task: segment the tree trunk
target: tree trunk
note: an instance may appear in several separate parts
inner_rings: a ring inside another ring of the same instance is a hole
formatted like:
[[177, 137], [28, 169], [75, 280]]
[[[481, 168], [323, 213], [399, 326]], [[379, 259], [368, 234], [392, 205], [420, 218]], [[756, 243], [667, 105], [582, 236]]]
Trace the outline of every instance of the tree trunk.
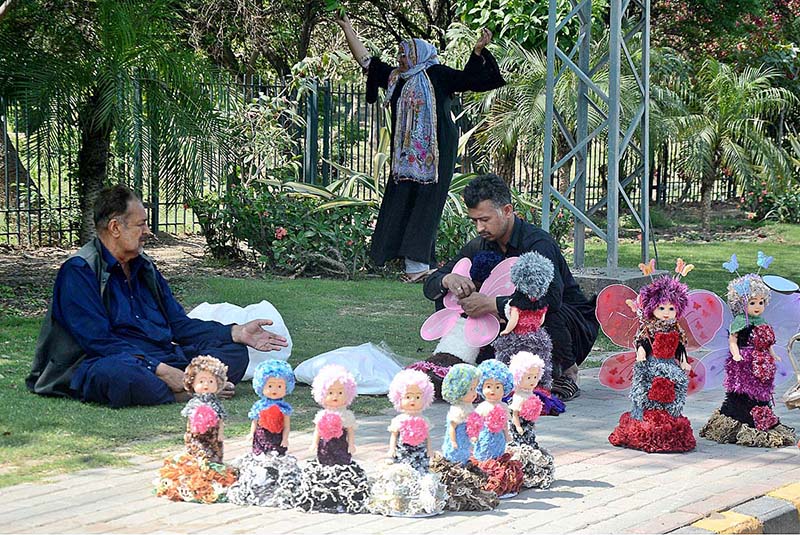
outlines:
[[96, 88], [80, 111], [78, 119], [81, 136], [81, 145], [78, 155], [78, 188], [81, 217], [79, 238], [81, 243], [87, 242], [94, 234], [93, 209], [98, 194], [106, 184], [111, 132], [111, 126], [107, 124], [98, 124], [96, 110], [100, 96], [100, 90]]
[[509, 186], [513, 185], [513, 182], [515, 174], [515, 165], [517, 153], [516, 143], [511, 149], [505, 150], [501, 153], [497, 155], [494, 166], [496, 170], [497, 175], [501, 177]]
[[0, 206], [9, 210], [18, 207], [17, 201], [19, 193], [19, 188], [31, 185], [30, 175], [20, 159], [18, 152], [7, 132], [4, 123], [0, 122], [0, 136], [5, 139], [5, 146], [0, 148]]
[[713, 188], [716, 178], [716, 166], [713, 166], [704, 176], [701, 183], [701, 207], [702, 213], [701, 222], [703, 231], [707, 236], [710, 232], [710, 220]]

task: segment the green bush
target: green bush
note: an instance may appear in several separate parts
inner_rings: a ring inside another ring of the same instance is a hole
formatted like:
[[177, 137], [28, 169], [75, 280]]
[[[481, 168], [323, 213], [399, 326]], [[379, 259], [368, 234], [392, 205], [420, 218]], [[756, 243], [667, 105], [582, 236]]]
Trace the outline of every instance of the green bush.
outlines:
[[800, 186], [794, 185], [784, 189], [775, 190], [769, 187], [766, 181], [754, 181], [745, 186], [743, 193], [739, 200], [739, 206], [748, 213], [748, 218], [762, 220], [769, 219], [784, 223], [789, 223], [793, 224], [800, 223]]

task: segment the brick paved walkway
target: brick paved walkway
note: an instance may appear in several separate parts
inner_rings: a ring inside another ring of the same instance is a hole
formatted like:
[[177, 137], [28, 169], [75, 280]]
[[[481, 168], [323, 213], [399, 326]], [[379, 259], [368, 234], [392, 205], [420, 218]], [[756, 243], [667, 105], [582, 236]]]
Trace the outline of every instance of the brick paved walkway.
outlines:
[[[538, 426], [539, 443], [551, 450], [556, 460], [556, 481], [551, 489], [544, 491], [525, 490], [516, 497], [502, 502], [498, 510], [487, 513], [449, 513], [428, 519], [403, 519], [364, 515], [315, 514], [222, 504], [210, 505], [175, 503], [153, 497], [150, 489], [162, 460], [153, 458], [137, 458], [135, 467], [94, 469], [62, 477], [45, 484], [26, 484], [0, 490], [0, 532], [45, 533], [105, 532], [126, 533], [307, 533], [317, 535], [346, 532], [373, 533], [510, 533], [534, 532], [633, 533], [664, 533], [688, 524], [712, 512], [728, 508], [786, 484], [800, 481], [800, 450], [794, 447], [777, 450], [755, 449], [712, 443], [699, 438], [696, 451], [683, 455], [650, 454], [614, 448], [606, 440], [620, 413], [628, 409], [627, 397], [598, 385], [596, 369], [582, 371], [583, 396], [569, 403], [566, 415], [543, 418]], [[366, 419], [359, 424], [357, 460], [372, 474], [381, 467], [388, 439], [385, 429], [391, 415]], [[724, 393], [719, 389], [690, 397], [685, 411], [696, 432], [721, 401]], [[436, 443], [440, 443], [447, 404], [436, 404], [429, 414], [436, 425]], [[305, 459], [310, 434], [292, 434], [292, 453]], [[800, 411], [789, 412], [781, 405], [776, 409], [785, 424], [800, 428]], [[226, 458], [231, 459], [245, 451], [243, 439], [226, 442]]]

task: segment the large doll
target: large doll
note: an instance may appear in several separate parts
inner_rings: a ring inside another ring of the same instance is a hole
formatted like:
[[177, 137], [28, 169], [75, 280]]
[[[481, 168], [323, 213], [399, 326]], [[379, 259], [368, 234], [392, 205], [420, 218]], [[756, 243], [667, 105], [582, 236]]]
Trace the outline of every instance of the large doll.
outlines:
[[287, 362], [275, 358], [259, 363], [255, 370], [252, 385], [259, 398], [252, 407], [248, 415], [252, 422], [249, 437], [252, 450], [236, 462], [239, 472], [238, 480], [227, 493], [229, 501], [241, 505], [253, 505], [288, 508], [294, 505], [295, 491], [300, 483], [300, 470], [294, 457], [286, 454], [290, 429], [292, 406], [283, 399], [294, 391], [295, 381], [293, 370]]
[[357, 395], [357, 384], [352, 374], [340, 365], [327, 365], [319, 370], [312, 383], [312, 394], [315, 400], [322, 408], [314, 418], [315, 427], [310, 451], [316, 455], [316, 459], [309, 461], [303, 472], [303, 483], [298, 495], [296, 507], [309, 511], [364, 513], [369, 492], [369, 484], [365, 471], [351, 458], [356, 450], [355, 441], [356, 419], [349, 407]]
[[448, 494], [447, 509], [455, 511], [472, 511], [491, 510], [499, 503], [495, 492], [485, 490], [488, 478], [484, 473], [470, 462], [473, 446], [482, 425], [482, 419], [474, 412], [473, 403], [477, 396], [477, 386], [481, 375], [474, 366], [462, 363], [452, 366], [444, 379], [442, 386], [442, 396], [451, 406], [447, 415], [447, 427], [441, 453], [436, 455], [431, 463], [431, 471], [440, 474]]
[[542, 412], [542, 401], [533, 393], [538, 384], [545, 366], [543, 360], [537, 355], [525, 351], [512, 356], [509, 368], [514, 378], [514, 393], [509, 406], [512, 416], [510, 424], [511, 441], [508, 448], [514, 458], [522, 463], [524, 475], [523, 486], [527, 488], [549, 488], [553, 481], [555, 468], [553, 456], [545, 449], [539, 446], [536, 439], [535, 424]]
[[490, 477], [485, 489], [495, 492], [500, 498], [514, 496], [520, 489], [524, 480], [521, 462], [512, 459], [511, 453], [506, 452], [506, 446], [511, 437], [508, 428], [508, 407], [502, 400], [513, 392], [513, 376], [507, 366], [498, 360], [492, 359], [483, 362], [477, 367], [482, 376], [477, 388], [484, 400], [479, 404], [475, 411], [482, 419], [482, 424], [474, 450], [473, 456], [478, 467]]
[[793, 429], [782, 424], [774, 412], [772, 402], [776, 369], [776, 355], [774, 351], [775, 334], [771, 326], [766, 323], [762, 315], [770, 300], [771, 292], [758, 274], [751, 273], [733, 279], [727, 286], [727, 300], [733, 315], [733, 320], [729, 328], [729, 353], [724, 365], [725, 377], [723, 384], [726, 391], [724, 402], [700, 431], [700, 436], [722, 443], [732, 443], [755, 447], [777, 447], [793, 445], [797, 440]]
[[[634, 341], [636, 355], [630, 392], [631, 410], [621, 415], [619, 423], [608, 439], [613, 445], [650, 452], [686, 452], [694, 449], [696, 443], [689, 420], [681, 414], [689, 386], [689, 378], [687, 372], [691, 370], [686, 349], [687, 335], [677, 321], [687, 312], [689, 301], [689, 288], [677, 279], [670, 276], [662, 276], [641, 288], [635, 302], [629, 304], [635, 310], [640, 322]], [[683, 274], [688, 273], [688, 269], [683, 269]]]
[[444, 510], [447, 494], [438, 474], [429, 472], [429, 465], [432, 454], [430, 435], [431, 423], [421, 413], [431, 405], [434, 395], [434, 388], [428, 376], [420, 371], [406, 369], [396, 374], [389, 386], [389, 397], [395, 408], [400, 414], [392, 419], [388, 428], [390, 439], [388, 455], [392, 464], [382, 472], [372, 486], [369, 509], [373, 513], [394, 516], [428, 516], [438, 514]]
[[193, 396], [180, 413], [188, 419], [184, 436], [185, 452], [165, 460], [156, 484], [156, 494], [177, 501], [192, 501], [211, 503], [225, 500], [227, 488], [236, 480], [236, 472], [222, 464], [223, 456], [223, 420], [227, 415], [216, 394], [225, 386], [227, 378], [227, 366], [216, 358], [209, 356], [198, 356], [193, 359], [186, 369], [184, 375], [185, 388]]

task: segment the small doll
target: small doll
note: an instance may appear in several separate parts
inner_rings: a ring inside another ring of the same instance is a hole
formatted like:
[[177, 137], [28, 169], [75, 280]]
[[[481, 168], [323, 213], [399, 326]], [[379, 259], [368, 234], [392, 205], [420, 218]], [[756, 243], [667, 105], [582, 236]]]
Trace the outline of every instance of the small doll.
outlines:
[[498, 505], [497, 495], [493, 492], [484, 490], [488, 477], [469, 461], [472, 454], [472, 448], [482, 425], [482, 419], [474, 412], [473, 403], [477, 396], [477, 386], [481, 376], [476, 367], [467, 364], [456, 364], [450, 368], [442, 383], [442, 396], [451, 406], [447, 416], [447, 427], [441, 454], [437, 454], [431, 463], [431, 471], [440, 474], [448, 494], [447, 509], [455, 511], [474, 511], [491, 510]]
[[429, 473], [429, 465], [432, 452], [429, 433], [431, 426], [428, 420], [421, 413], [432, 404], [434, 393], [433, 384], [427, 375], [421, 371], [405, 369], [396, 374], [389, 386], [389, 397], [399, 414], [391, 420], [388, 430], [391, 434], [388, 454], [392, 463], [373, 484], [369, 504], [370, 513], [392, 516], [429, 516], [441, 513], [445, 508], [447, 495], [439, 474]]
[[549, 389], [552, 384], [552, 342], [548, 333], [542, 328], [548, 308], [546, 296], [554, 277], [554, 266], [550, 260], [537, 252], [531, 252], [521, 255], [510, 271], [511, 280], [515, 286], [516, 290], [505, 308], [505, 314], [508, 320], [507, 326], [492, 344], [496, 359], [508, 365], [512, 356], [522, 351], [538, 355], [544, 363], [544, 368], [535, 393], [544, 402], [543, 413], [556, 415], [564, 412], [565, 406], [561, 400], [551, 395]]
[[310, 451], [316, 454], [316, 459], [309, 461], [303, 472], [303, 484], [298, 494], [297, 507], [309, 511], [364, 513], [369, 493], [369, 484], [365, 471], [351, 458], [355, 451], [355, 432], [357, 425], [354, 414], [348, 408], [357, 395], [357, 383], [352, 374], [340, 365], [325, 365], [315, 376], [312, 385], [312, 394], [315, 400], [323, 409], [318, 411], [314, 419], [315, 427]]
[[294, 506], [294, 491], [300, 483], [300, 470], [295, 457], [286, 455], [291, 422], [292, 406], [284, 400], [285, 396], [291, 394], [295, 386], [295, 378], [292, 368], [287, 362], [276, 359], [269, 359], [258, 364], [255, 370], [252, 385], [259, 398], [253, 405], [248, 415], [252, 422], [248, 439], [251, 444], [251, 451], [236, 461], [239, 472], [238, 480], [227, 493], [229, 501], [241, 505], [252, 505], [289, 508]]
[[227, 366], [219, 360], [210, 356], [198, 356], [193, 359], [184, 372], [184, 388], [193, 395], [180, 414], [188, 419], [184, 437], [186, 451], [165, 461], [156, 484], [157, 496], [165, 496], [174, 501], [191, 501], [210, 503], [224, 500], [227, 488], [236, 481], [236, 472], [222, 464], [223, 456], [223, 421], [227, 415], [216, 394], [224, 387], [227, 379]]
[[[700, 432], [699, 436], [722, 443], [733, 443], [754, 447], [779, 447], [793, 445], [797, 439], [793, 429], [782, 424], [773, 410], [773, 393], [775, 381], [777, 355], [774, 350], [775, 332], [762, 316], [770, 300], [771, 292], [758, 273], [751, 273], [732, 279], [727, 288], [727, 300], [734, 318], [729, 328], [729, 353], [724, 365], [725, 377], [723, 384], [726, 394], [721, 408], [713, 414]], [[767, 267], [770, 262], [762, 262], [764, 253], [759, 253], [759, 267]], [[739, 266], [737, 262], [732, 271]], [[736, 262], [733, 255], [731, 262]]]
[[[678, 322], [689, 308], [689, 288], [677, 278], [662, 275], [640, 289], [636, 300], [628, 303], [639, 319], [639, 327], [635, 337], [636, 355], [629, 397], [632, 403], [632, 409], [621, 416], [618, 425], [608, 439], [612, 445], [650, 452], [685, 452], [693, 450], [696, 443], [689, 420], [681, 414], [689, 386], [688, 373], [691, 369], [686, 348], [687, 336]], [[677, 277], [688, 272], [694, 267], [678, 258]]]
[[509, 368], [514, 378], [514, 393], [509, 407], [512, 413], [510, 429], [511, 441], [509, 448], [515, 460], [519, 460], [522, 464], [524, 475], [523, 486], [527, 488], [549, 488], [554, 478], [554, 459], [549, 452], [538, 445], [535, 432], [535, 423], [541, 414], [543, 402], [533, 392], [538, 384], [545, 366], [543, 360], [537, 355], [525, 351], [512, 356]]
[[506, 452], [506, 446], [511, 437], [508, 428], [508, 407], [502, 400], [513, 391], [513, 377], [507, 365], [497, 360], [491, 359], [483, 362], [478, 366], [481, 377], [478, 388], [483, 400], [474, 411], [482, 418], [482, 424], [474, 450], [474, 458], [478, 467], [489, 476], [489, 482], [485, 488], [496, 493], [501, 499], [515, 495], [520, 489], [523, 482], [523, 475], [521, 463], [511, 458], [511, 453]]

